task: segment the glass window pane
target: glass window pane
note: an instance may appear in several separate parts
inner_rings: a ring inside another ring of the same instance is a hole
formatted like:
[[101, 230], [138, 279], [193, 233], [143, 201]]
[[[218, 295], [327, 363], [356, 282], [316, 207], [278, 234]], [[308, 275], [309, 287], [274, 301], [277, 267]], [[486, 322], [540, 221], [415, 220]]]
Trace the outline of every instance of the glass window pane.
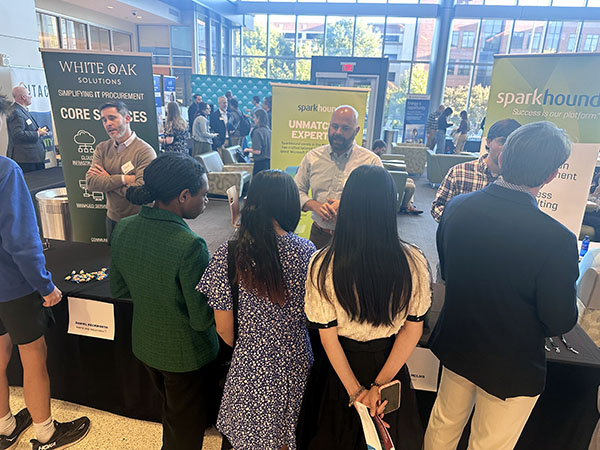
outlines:
[[600, 0], [588, 0], [587, 6], [590, 7], [600, 7]]
[[207, 50], [206, 45], [207, 47], [206, 30], [206, 22], [204, 17], [200, 18], [200, 16], [197, 20], [197, 33], [198, 51], [200, 55], [205, 55]]
[[266, 58], [254, 58], [246, 57], [242, 59], [242, 76], [247, 77], [262, 78], [266, 78]]
[[449, 65], [447, 72], [446, 81], [446, 91], [449, 88], [455, 89], [460, 87], [469, 85], [472, 67], [472, 64], [453, 62], [453, 63]]
[[508, 6], [517, 4], [516, 3], [516, 0], [485, 0], [485, 5], [508, 5]]
[[420, 3], [423, 4], [438, 4], [439, 2], [439, 0], [420, 0]]
[[244, 55], [266, 56], [266, 43], [267, 15], [256, 15], [254, 18], [254, 29], [244, 28], [242, 40], [243, 42], [243, 46], [242, 50]]
[[553, 21], [548, 23], [546, 35], [546, 42], [544, 48], [544, 52], [571, 52], [575, 51], [576, 38], [578, 26], [578, 22], [565, 22]]
[[198, 58], [198, 69], [197, 73], [200, 74], [206, 75], [207, 73], [207, 59], [206, 55], [200, 55]]
[[490, 20], [484, 19], [481, 24], [480, 31], [480, 37], [478, 62], [483, 63], [493, 63], [493, 54], [507, 54], [509, 37], [512, 26], [512, 20], [496, 19]]
[[169, 26], [147, 26], [138, 26], [139, 38], [139, 46], [141, 52], [150, 52], [156, 56], [158, 55], [165, 56], [167, 61], [166, 64], [169, 64], [170, 46]]
[[358, 3], [386, 3], [386, 0], [357, 0]]
[[394, 129], [401, 130], [403, 124], [404, 118], [406, 97], [409, 89], [410, 67], [410, 63], [393, 63], [389, 65], [388, 80], [388, 87], [386, 91], [386, 97], [384, 111], [384, 129]]
[[429, 64], [418, 63], [420, 64], [414, 64], [411, 72], [410, 89], [410, 94], [426, 94], [427, 88], [428, 72], [429, 68]]
[[103, 50], [110, 51], [110, 42], [109, 31], [95, 26], [89, 25], [90, 37], [90, 44], [92, 49], [97, 50]]
[[352, 43], [354, 27], [354, 17], [342, 17], [328, 16], [327, 18], [326, 31], [325, 56], [351, 56], [352, 48]]
[[549, 6], [551, 1], [552, 0], [518, 0], [518, 5], [521, 6]]
[[598, 47], [598, 38], [600, 35], [600, 22], [584, 22], [582, 27], [579, 47], [579, 51], [588, 52], [592, 52], [600, 50]]
[[458, 36], [456, 46], [451, 46], [449, 57], [451, 60], [472, 61], [475, 53], [475, 38], [478, 30], [479, 20], [467, 19], [455, 19], [453, 22], [452, 34], [456, 33]]
[[553, 0], [552, 5], [553, 6], [561, 6], [574, 7], [578, 7], [585, 6], [586, 0]]
[[[297, 57], [310, 57], [314, 55], [323, 55], [323, 46], [324, 28], [325, 20], [324, 16], [298, 16], [298, 23], [297, 27], [298, 39]], [[309, 79], [310, 77], [310, 70], [309, 72]]]
[[269, 56], [275, 56], [294, 57], [295, 45], [295, 16], [269, 15], [269, 22], [270, 37], [269, 42]]
[[74, 49], [88, 49], [87, 43], [86, 26], [85, 24], [61, 18], [61, 29], [63, 48]]
[[232, 58], [232, 70], [231, 75], [239, 77], [242, 76], [241, 71], [241, 58]]
[[384, 56], [387, 56], [391, 61], [396, 60], [412, 60], [414, 41], [414, 35], [416, 23], [416, 18], [388, 17], [386, 28], [386, 32], [384, 40]]
[[40, 13], [37, 13], [38, 30], [38, 34], [40, 45], [40, 47], [47, 48], [60, 48], [58, 30], [58, 18], [56, 17]]
[[233, 40], [232, 45], [232, 49], [233, 55], [240, 55], [241, 53], [241, 28], [237, 27], [232, 30], [232, 38]]
[[280, 79], [294, 79], [294, 59], [269, 59], [269, 78]]
[[481, 133], [479, 126], [486, 114], [490, 86], [492, 74], [492, 66], [476, 66], [473, 78], [473, 83], [469, 100], [469, 106], [468, 110], [470, 125], [470, 134], [480, 135]]
[[[418, 0], [388, 0], [390, 4], [391, 3], [397, 3], [410, 4], [414, 4], [418, 3]], [[438, 0], [435, 0], [435, 2], [436, 4]], [[423, 3], [425, 3], [424, 1]]]
[[220, 46], [218, 28], [218, 24], [215, 22], [211, 22], [210, 33], [211, 45], [211, 49], [213, 53], [217, 53]]
[[515, 21], [514, 29], [510, 47], [510, 53], [539, 53], [541, 49], [540, 48], [542, 42], [541, 38], [543, 34], [545, 22], [541, 21]]
[[191, 58], [192, 54], [192, 31], [190, 27], [184, 26], [171, 26], [171, 51], [173, 56], [185, 56]]
[[431, 60], [431, 56], [435, 23], [435, 19], [419, 18], [417, 25], [417, 44], [415, 50], [415, 59], [421, 61], [427, 61]]
[[383, 37], [385, 25], [385, 17], [358, 17], [356, 20], [354, 57], [381, 57], [382, 53]]
[[311, 74], [311, 59], [296, 59], [296, 80], [302, 80], [309, 81]]
[[460, 4], [477, 5], [481, 5], [483, 4], [483, 0], [456, 0], [456, 4]]
[[121, 51], [128, 52], [132, 51], [131, 44], [131, 35], [114, 31], [112, 32], [113, 42], [113, 51]]

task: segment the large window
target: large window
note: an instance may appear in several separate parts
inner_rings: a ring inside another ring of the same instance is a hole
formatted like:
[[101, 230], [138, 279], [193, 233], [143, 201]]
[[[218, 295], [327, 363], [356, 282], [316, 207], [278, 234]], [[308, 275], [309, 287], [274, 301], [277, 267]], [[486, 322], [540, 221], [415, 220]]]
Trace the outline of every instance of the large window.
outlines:
[[118, 51], [132, 51], [132, 43], [131, 34], [125, 33], [91, 24], [41, 12], [37, 12], [38, 37], [41, 48], [59, 48], [83, 50]]

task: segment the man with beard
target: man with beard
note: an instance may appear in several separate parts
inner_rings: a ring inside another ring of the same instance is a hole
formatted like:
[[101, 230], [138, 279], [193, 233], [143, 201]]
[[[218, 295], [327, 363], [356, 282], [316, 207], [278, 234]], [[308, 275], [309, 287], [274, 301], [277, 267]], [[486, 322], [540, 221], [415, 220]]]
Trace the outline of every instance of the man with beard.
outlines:
[[[378, 156], [369, 150], [357, 145], [354, 140], [360, 129], [358, 122], [358, 112], [351, 106], [343, 105], [336, 108], [332, 115], [329, 126], [328, 135], [329, 144], [314, 149], [308, 152], [302, 160], [295, 178], [300, 194], [300, 199], [303, 211], [311, 211], [313, 222], [310, 234], [310, 239], [318, 249], [323, 248], [330, 242], [335, 226], [340, 197], [346, 181], [352, 171], [357, 167], [363, 165], [373, 165], [382, 166], [382, 162]], [[312, 194], [312, 200], [308, 194], [310, 190]]]
[[100, 108], [101, 120], [106, 131], [111, 139], [98, 144], [93, 155], [92, 166], [86, 174], [87, 187], [89, 191], [105, 192], [107, 200], [107, 212], [106, 221], [107, 239], [109, 243], [112, 232], [117, 222], [121, 219], [138, 213], [141, 207], [131, 204], [124, 195], [128, 187], [142, 185], [144, 170], [152, 160], [156, 158], [156, 154], [154, 150], [149, 144], [137, 137], [130, 127], [131, 115], [126, 105], [122, 102], [105, 103]]
[[439, 187], [432, 205], [431, 212], [434, 219], [439, 222], [446, 204], [454, 197], [461, 194], [473, 192], [482, 189], [496, 180], [500, 171], [499, 158], [506, 140], [511, 133], [521, 126], [515, 119], [504, 119], [496, 122], [489, 128], [485, 146], [486, 152], [479, 159], [458, 164], [452, 167], [448, 172]]

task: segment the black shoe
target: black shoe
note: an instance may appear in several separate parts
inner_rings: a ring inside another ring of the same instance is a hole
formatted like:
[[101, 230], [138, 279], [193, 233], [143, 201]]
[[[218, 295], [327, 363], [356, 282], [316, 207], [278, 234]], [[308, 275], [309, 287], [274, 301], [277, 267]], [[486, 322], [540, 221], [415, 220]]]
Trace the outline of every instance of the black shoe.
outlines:
[[22, 434], [30, 427], [32, 423], [32, 419], [28, 411], [25, 407], [15, 415], [16, 426], [14, 431], [8, 436], [4, 435], [0, 436], [0, 450], [8, 450], [16, 448], [17, 445]]
[[62, 423], [54, 421], [55, 431], [49, 442], [43, 444], [35, 439], [31, 439], [32, 446], [32, 450], [57, 450], [66, 448], [71, 446], [82, 440], [86, 436], [89, 431], [90, 425], [90, 419], [84, 416], [73, 421]]

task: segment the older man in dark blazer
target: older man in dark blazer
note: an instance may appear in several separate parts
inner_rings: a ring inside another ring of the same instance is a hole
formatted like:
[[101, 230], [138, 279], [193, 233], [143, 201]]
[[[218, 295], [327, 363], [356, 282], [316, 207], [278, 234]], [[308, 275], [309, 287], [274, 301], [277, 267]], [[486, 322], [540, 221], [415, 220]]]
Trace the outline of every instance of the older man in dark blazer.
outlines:
[[479, 191], [458, 196], [448, 202], [436, 235], [442, 276], [446, 282], [445, 303], [428, 345], [443, 364], [442, 379], [425, 438], [425, 450], [455, 449], [474, 406], [469, 449], [512, 450], [540, 394], [544, 389], [546, 369], [544, 338], [567, 333], [577, 322], [575, 281], [578, 275], [577, 239], [573, 233], [538, 208], [536, 196], [543, 185], [552, 181], [571, 153], [571, 144], [566, 134], [550, 122], [535, 122], [519, 128], [507, 138], [501, 158], [501, 172], [498, 180]]
[[215, 151], [220, 147], [224, 145], [228, 137], [228, 131], [227, 127], [229, 119], [228, 104], [228, 99], [224, 96], [218, 97], [218, 109], [212, 112], [210, 119], [210, 127], [213, 132], [218, 133], [218, 136], [214, 137], [212, 146]]
[[31, 97], [27, 89], [22, 86], [18, 86], [13, 89], [12, 94], [14, 99], [14, 103], [7, 118], [7, 126], [9, 139], [7, 152], [7, 156], [11, 158], [20, 165], [23, 172], [27, 172], [44, 169], [45, 151], [41, 138], [49, 131], [45, 128], [41, 128], [28, 110], [28, 108], [31, 104]]

